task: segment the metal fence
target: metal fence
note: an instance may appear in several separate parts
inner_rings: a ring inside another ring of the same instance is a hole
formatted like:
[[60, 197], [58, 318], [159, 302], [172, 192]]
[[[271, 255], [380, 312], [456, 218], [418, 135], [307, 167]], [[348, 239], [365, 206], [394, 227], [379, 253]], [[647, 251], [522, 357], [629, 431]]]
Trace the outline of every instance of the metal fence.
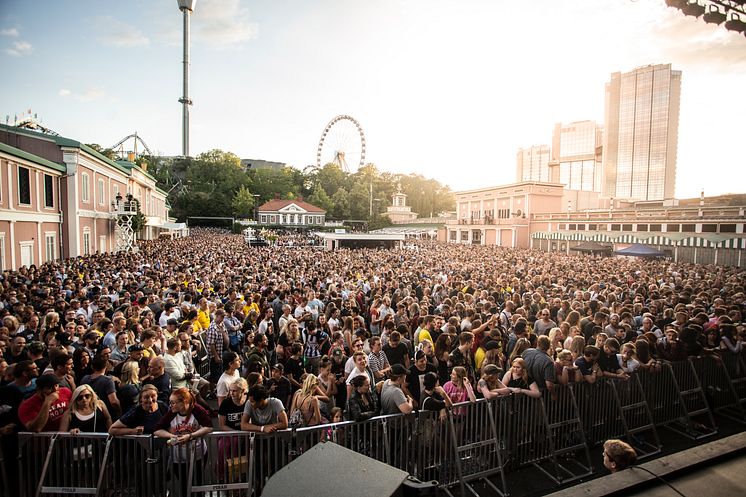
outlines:
[[660, 450], [656, 427], [672, 428], [694, 438], [716, 431], [710, 408], [738, 417], [743, 410], [743, 385], [746, 372], [742, 362], [704, 358], [663, 365], [660, 369], [635, 373], [627, 380], [603, 379], [593, 384], [583, 383], [557, 387], [540, 399], [518, 394], [456, 405], [444, 413], [422, 411], [406, 415], [381, 416], [362, 422], [348, 422], [280, 431], [272, 434], [237, 432], [217, 432], [183, 446], [169, 446], [166, 440], [145, 436], [111, 437], [99, 434], [23, 433], [18, 438], [21, 497], [69, 494], [140, 496], [181, 495], [260, 495], [270, 476], [320, 442], [333, 442], [400, 469], [423, 481], [437, 480], [442, 489], [459, 488], [464, 493], [476, 480], [491, 486], [498, 495], [508, 494], [507, 475], [516, 468], [533, 464], [558, 485], [592, 473], [588, 447], [612, 438], [625, 438], [644, 456]]

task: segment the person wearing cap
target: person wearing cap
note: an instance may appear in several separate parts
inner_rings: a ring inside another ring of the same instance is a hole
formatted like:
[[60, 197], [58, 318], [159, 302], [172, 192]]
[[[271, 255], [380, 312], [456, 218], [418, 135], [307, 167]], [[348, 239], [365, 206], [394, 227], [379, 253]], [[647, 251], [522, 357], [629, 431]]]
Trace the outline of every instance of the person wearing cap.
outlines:
[[391, 367], [390, 378], [384, 382], [381, 392], [381, 415], [401, 413], [408, 414], [414, 410], [414, 401], [411, 396], [406, 395], [403, 390], [408, 370], [400, 364], [395, 364]]
[[266, 380], [265, 384], [270, 396], [278, 399], [282, 402], [284, 406], [288, 406], [288, 404], [292, 390], [292, 385], [287, 377], [284, 376], [284, 367], [281, 363], [277, 363], [272, 368], [270, 378]]
[[405, 394], [413, 398], [415, 406], [419, 405], [423, 388], [423, 383], [425, 375], [430, 372], [437, 373], [437, 368], [429, 362], [424, 350], [416, 350], [414, 357], [414, 366], [410, 369], [403, 387]]
[[68, 388], [59, 386], [59, 381], [55, 375], [47, 374], [40, 377], [36, 383], [36, 392], [20, 404], [18, 415], [20, 421], [28, 431], [34, 432], [59, 431], [62, 417], [69, 407], [72, 393]]

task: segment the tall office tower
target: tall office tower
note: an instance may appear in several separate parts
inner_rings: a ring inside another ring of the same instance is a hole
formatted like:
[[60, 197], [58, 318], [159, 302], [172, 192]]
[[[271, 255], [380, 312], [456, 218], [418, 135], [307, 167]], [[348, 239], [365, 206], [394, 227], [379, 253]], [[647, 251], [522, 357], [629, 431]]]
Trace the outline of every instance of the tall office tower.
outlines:
[[554, 127], [550, 164], [550, 179], [554, 182], [563, 183], [567, 189], [601, 192], [602, 174], [601, 166], [602, 134], [600, 126], [594, 121], [582, 121], [565, 124], [559, 123]]
[[641, 67], [626, 73], [612, 73], [610, 82], [606, 86], [606, 99], [603, 156], [604, 167], [603, 196], [608, 197], [641, 200], [658, 200], [674, 198], [678, 130], [681, 84], [681, 72], [672, 70], [670, 63]]
[[549, 181], [549, 171], [548, 167], [550, 151], [548, 145], [537, 145], [527, 148], [522, 148], [517, 151], [516, 178], [517, 182], [526, 181], [540, 181], [545, 182]]

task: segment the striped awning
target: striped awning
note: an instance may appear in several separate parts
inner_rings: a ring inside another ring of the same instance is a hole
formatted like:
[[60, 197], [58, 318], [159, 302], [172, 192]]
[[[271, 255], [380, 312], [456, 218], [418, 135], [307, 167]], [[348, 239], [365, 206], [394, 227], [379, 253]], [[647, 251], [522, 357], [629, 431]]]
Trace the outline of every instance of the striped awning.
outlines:
[[716, 248], [733, 249], [746, 249], [746, 238], [735, 237], [730, 239], [722, 240], [716, 244]]
[[713, 246], [709, 241], [701, 237], [695, 236], [691, 236], [681, 240], [678, 244], [679, 246], [690, 247], [709, 247]]

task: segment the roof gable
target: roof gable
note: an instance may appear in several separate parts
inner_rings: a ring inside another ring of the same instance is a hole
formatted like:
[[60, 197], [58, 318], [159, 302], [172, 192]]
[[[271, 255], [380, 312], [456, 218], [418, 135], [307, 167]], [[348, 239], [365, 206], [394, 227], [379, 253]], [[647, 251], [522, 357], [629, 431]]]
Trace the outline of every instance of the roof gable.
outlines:
[[257, 211], [264, 212], [276, 212], [280, 211], [284, 212], [311, 213], [325, 213], [326, 211], [309, 203], [302, 200], [288, 200], [274, 199], [258, 207]]

